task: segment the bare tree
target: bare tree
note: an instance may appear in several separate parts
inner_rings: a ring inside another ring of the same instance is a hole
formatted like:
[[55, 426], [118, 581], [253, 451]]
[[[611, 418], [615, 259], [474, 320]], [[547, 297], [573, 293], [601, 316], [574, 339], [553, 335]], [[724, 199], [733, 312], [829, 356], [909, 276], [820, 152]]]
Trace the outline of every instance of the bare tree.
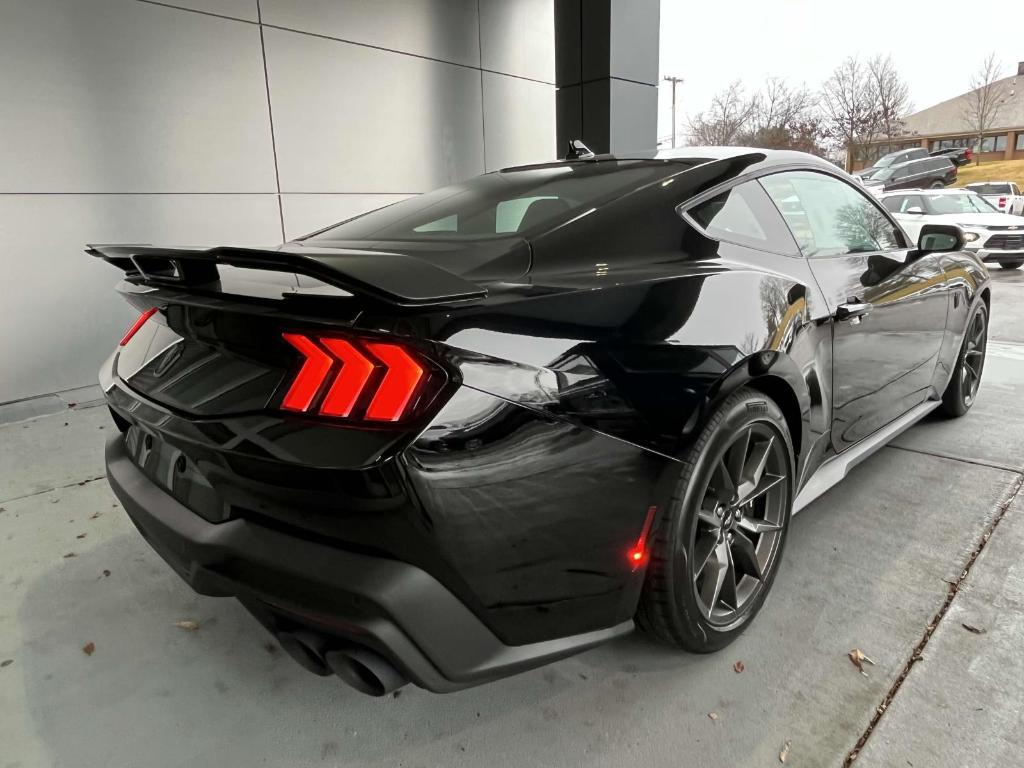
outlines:
[[714, 96], [708, 111], [699, 113], [690, 120], [689, 127], [692, 143], [700, 145], [729, 145], [736, 144], [738, 139], [748, 127], [749, 122], [757, 107], [757, 97], [747, 97], [740, 81], [734, 81], [725, 89]]
[[901, 118], [910, 112], [909, 87], [899, 74], [890, 56], [877, 55], [867, 63], [867, 75], [875, 100], [878, 122], [878, 131], [886, 139], [886, 152], [892, 151], [893, 138], [905, 133]]
[[748, 133], [742, 137], [743, 143], [753, 146], [775, 149], [793, 149], [821, 155], [824, 151], [820, 143], [822, 136], [820, 113], [814, 108], [815, 97], [804, 87], [792, 88], [783, 79], [769, 78], [757, 96], [755, 108]]
[[[971, 91], [966, 95], [963, 117], [977, 138], [980, 148], [985, 132], [994, 126], [1005, 101], [1005, 84], [1001, 82], [1001, 64], [993, 51], [986, 58], [970, 80]], [[975, 164], [980, 163], [980, 151], [975, 153]]]
[[806, 88], [793, 89], [783, 79], [769, 77], [758, 96], [754, 116], [756, 130], [786, 128], [805, 117], [813, 103], [813, 97]]
[[840, 64], [822, 85], [821, 98], [827, 136], [840, 142], [846, 153], [846, 169], [851, 170], [854, 162], [862, 152], [867, 143], [877, 132], [880, 121], [878, 99], [869, 71], [855, 56], [850, 56]]
[[821, 154], [823, 150], [820, 144], [822, 136], [821, 124], [814, 109], [814, 96], [805, 88], [792, 88], [783, 79], [770, 78], [759, 92], [748, 96], [741, 84], [736, 81], [714, 96], [709, 109], [696, 115], [689, 123], [690, 139], [693, 144], [720, 145], [740, 145], [778, 149], [794, 149]]

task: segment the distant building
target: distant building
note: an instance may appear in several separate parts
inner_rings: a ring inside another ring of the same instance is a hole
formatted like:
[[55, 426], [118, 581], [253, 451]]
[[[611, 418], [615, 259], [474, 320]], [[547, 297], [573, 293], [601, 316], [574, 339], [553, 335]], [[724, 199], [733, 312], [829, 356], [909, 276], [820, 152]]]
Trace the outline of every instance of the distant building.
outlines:
[[[907, 116], [903, 121], [904, 133], [891, 142], [892, 150], [922, 146], [930, 151], [955, 147], [971, 147], [982, 161], [1024, 159], [1024, 62], [1019, 62], [1016, 74], [998, 81], [1002, 89], [1004, 101], [991, 127], [980, 142], [965, 116], [969, 92]], [[888, 151], [889, 143], [882, 139], [872, 143], [867, 152], [868, 163]], [[863, 160], [856, 164], [861, 167], [865, 164]]]

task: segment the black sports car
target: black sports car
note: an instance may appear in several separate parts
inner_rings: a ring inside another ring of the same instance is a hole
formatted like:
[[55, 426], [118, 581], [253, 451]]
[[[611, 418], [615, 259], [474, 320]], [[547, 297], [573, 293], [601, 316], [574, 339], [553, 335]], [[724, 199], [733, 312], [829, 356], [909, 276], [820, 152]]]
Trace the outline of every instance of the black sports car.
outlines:
[[106, 445], [109, 482], [143, 536], [194, 589], [206, 595], [237, 596], [303, 666], [379, 696], [410, 680], [432, 691], [451, 691], [534, 667], [641, 628], [666, 643], [703, 653], [724, 647], [759, 611], [778, 571], [792, 514], [845, 476], [850, 467], [933, 409], [962, 416], [975, 399], [984, 363], [990, 298], [989, 275], [952, 226], [925, 225], [917, 245], [852, 178], [808, 154], [726, 148], [691, 148], [643, 156], [595, 156], [578, 148], [573, 159], [494, 172], [363, 215], [279, 247], [190, 249], [143, 246], [90, 246], [90, 250], [126, 272], [118, 290], [143, 313], [102, 368], [101, 381], [119, 432]]

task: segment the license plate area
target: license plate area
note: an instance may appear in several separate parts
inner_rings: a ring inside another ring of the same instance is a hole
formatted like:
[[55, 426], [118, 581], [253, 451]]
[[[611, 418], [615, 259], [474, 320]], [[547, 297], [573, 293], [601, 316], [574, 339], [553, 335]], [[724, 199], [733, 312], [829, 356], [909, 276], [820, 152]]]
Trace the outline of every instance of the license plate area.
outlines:
[[128, 430], [125, 437], [127, 449], [132, 462], [153, 482], [189, 509], [210, 522], [223, 522], [229, 518], [230, 510], [203, 474], [201, 467], [181, 450], [163, 439], [160, 435], [143, 429], [133, 424]]

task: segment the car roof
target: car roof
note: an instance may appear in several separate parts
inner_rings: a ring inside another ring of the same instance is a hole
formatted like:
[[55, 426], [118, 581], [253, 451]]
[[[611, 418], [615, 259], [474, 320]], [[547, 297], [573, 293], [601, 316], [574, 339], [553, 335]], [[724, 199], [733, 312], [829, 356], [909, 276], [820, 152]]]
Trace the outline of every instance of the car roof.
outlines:
[[993, 184], [1010, 184], [1015, 183], [1008, 180], [991, 180], [993, 181], [973, 182], [966, 185], [968, 187], [977, 186], [981, 186]]
[[910, 189], [895, 190], [882, 193], [881, 197], [888, 197], [908, 195], [939, 195], [962, 194], [978, 194], [972, 190], [964, 188], [945, 188], [941, 189], [909, 188]]
[[575, 160], [560, 160], [502, 168], [501, 173], [585, 162], [644, 160], [687, 162], [694, 165], [701, 163], [722, 160], [754, 154], [760, 154], [765, 157], [760, 163], [766, 166], [795, 164], [821, 167], [835, 171], [839, 167], [824, 159], [807, 153], [790, 150], [777, 150], [749, 147], [725, 146], [689, 146], [672, 149], [643, 150], [598, 154], [592, 158]]

